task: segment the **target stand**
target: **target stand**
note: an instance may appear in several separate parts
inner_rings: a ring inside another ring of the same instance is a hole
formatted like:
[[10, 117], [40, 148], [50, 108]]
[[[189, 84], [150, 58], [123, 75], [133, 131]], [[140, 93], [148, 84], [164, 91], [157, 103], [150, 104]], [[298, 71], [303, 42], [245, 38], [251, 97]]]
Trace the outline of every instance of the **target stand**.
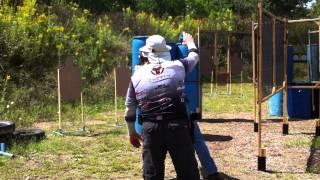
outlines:
[[[88, 133], [92, 133], [86, 125], [84, 115], [84, 111], [83, 94], [81, 90], [82, 82], [81, 77], [81, 73], [80, 69], [73, 61], [73, 57], [69, 56], [66, 56], [64, 64], [62, 67], [57, 69], [57, 83], [58, 89], [57, 87], [58, 99], [58, 129], [54, 131], [54, 135], [55, 134], [59, 136], [70, 135], [84, 135]], [[62, 122], [61, 111], [62, 100], [67, 101], [75, 100], [80, 98], [81, 114], [81, 120], [82, 124], [80, 129], [79, 130], [79, 131], [68, 132], [63, 130], [62, 126]]]

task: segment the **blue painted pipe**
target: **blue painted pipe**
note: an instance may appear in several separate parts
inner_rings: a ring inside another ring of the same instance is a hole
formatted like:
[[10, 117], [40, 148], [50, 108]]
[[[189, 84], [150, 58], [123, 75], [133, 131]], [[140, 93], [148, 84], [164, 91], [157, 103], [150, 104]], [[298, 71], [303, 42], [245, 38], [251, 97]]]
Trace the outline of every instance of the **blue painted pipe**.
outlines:
[[5, 152], [5, 144], [4, 143], [0, 143], [0, 156], [8, 156], [8, 157], [12, 158], [15, 156], [13, 154]]

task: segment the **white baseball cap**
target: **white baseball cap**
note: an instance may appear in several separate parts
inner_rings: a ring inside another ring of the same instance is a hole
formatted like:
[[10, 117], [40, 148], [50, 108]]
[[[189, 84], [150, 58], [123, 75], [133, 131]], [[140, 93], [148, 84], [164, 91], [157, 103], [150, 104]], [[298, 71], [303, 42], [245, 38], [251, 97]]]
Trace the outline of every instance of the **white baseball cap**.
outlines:
[[171, 60], [171, 56], [170, 53], [171, 47], [167, 45], [165, 40], [162, 36], [158, 35], [152, 35], [146, 39], [146, 45], [140, 48], [139, 50], [144, 57], [147, 57], [150, 63], [161, 63], [165, 61], [169, 61]]
[[144, 52], [151, 53], [156, 53], [167, 52], [171, 50], [171, 47], [167, 45], [165, 39], [160, 35], [152, 35], [146, 39], [146, 45], [139, 49], [139, 51]]

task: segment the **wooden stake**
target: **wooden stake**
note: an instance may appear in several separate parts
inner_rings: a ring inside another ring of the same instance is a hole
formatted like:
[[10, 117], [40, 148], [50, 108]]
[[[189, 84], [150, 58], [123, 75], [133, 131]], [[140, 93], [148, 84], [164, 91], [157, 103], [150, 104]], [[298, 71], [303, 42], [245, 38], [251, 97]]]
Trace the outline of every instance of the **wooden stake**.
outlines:
[[[310, 74], [309, 75], [311, 79], [310, 78], [311, 82], [313, 80], [312, 77], [313, 77], [312, 68], [313, 67], [312, 64], [312, 52], [311, 37], [311, 32], [312, 31], [308, 30], [308, 39], [309, 49], [310, 61], [308, 69], [309, 67], [309, 72]], [[311, 93], [312, 93], [311, 96], [312, 100], [311, 98], [312, 102], [312, 110], [314, 113], [315, 109], [314, 94], [314, 90], [312, 90]]]
[[218, 76], [219, 60], [217, 58], [217, 32], [215, 32], [214, 35], [214, 53], [215, 69], [215, 74], [216, 72], [215, 77], [215, 82], [216, 84], [215, 83], [216, 88], [215, 86], [216, 90], [215, 93], [218, 94], [217, 92], [218, 88]]
[[211, 70], [211, 75], [210, 88], [210, 93], [212, 97], [213, 94], [213, 70]]
[[228, 64], [229, 80], [229, 90], [228, 94], [231, 95], [232, 91], [231, 89], [232, 87], [232, 75], [231, 68], [232, 64], [230, 56], [231, 56], [230, 47], [231, 46], [230, 39], [230, 33], [228, 36], [228, 43], [227, 58]]
[[283, 58], [284, 64], [284, 75], [283, 88], [284, 86], [283, 93], [283, 124], [286, 125], [288, 124], [287, 111], [287, 62], [288, 56], [287, 52], [288, 42], [288, 18], [285, 18], [284, 36], [284, 60]]
[[83, 96], [83, 95], [82, 91], [80, 95], [81, 107], [81, 114], [82, 126], [83, 130], [85, 127], [84, 112]]
[[272, 55], [273, 71], [273, 88], [272, 92], [274, 92], [276, 89], [276, 19], [274, 16], [272, 19]]
[[241, 71], [241, 96], [243, 96], [243, 71]]
[[[313, 63], [312, 56], [312, 52], [311, 37], [309, 29], [308, 32], [308, 41], [309, 47], [310, 61], [310, 66], [309, 64], [310, 72], [310, 76], [311, 78], [313, 74], [312, 73], [312, 61]], [[312, 82], [312, 77], [311, 80]]]
[[60, 70], [58, 67], [57, 71], [57, 75], [58, 89], [57, 88], [58, 94], [58, 125], [60, 131], [62, 129], [61, 116], [61, 96], [60, 81]]
[[258, 3], [259, 19], [259, 25], [258, 23], [259, 29], [259, 36], [258, 41], [259, 39], [259, 43], [258, 47], [259, 47], [258, 53], [259, 57], [258, 58], [258, 74], [259, 72], [258, 81], [258, 138], [258, 149], [259, 153], [261, 149], [262, 148], [261, 135], [261, 127], [262, 109], [262, 67], [262, 55], [263, 37], [263, 18], [262, 20], [263, 15], [262, 2], [260, 2]]
[[266, 149], [260, 149], [259, 154], [260, 157], [266, 157]]
[[251, 33], [252, 37], [251, 36], [252, 40], [252, 64], [253, 74], [252, 78], [253, 88], [253, 94], [254, 92], [253, 96], [255, 97], [253, 97], [254, 103], [253, 101], [254, 109], [254, 123], [256, 123], [256, 118], [257, 120], [256, 115], [257, 111], [256, 110], [257, 104], [257, 100], [256, 83], [256, 52], [255, 47], [256, 49], [255, 42], [255, 26], [253, 20], [252, 22], [252, 35]]
[[117, 77], [116, 72], [116, 66], [114, 69], [114, 96], [115, 110], [115, 118], [116, 124], [118, 122], [117, 113], [117, 79], [116, 81]]
[[[200, 91], [202, 91], [201, 82], [201, 61], [199, 60], [198, 64], [199, 68], [198, 75], [198, 104], [199, 112], [197, 113], [201, 113], [202, 108], [201, 99], [202, 92]], [[199, 56], [199, 58], [201, 53], [200, 38], [200, 28], [198, 25], [198, 42]]]

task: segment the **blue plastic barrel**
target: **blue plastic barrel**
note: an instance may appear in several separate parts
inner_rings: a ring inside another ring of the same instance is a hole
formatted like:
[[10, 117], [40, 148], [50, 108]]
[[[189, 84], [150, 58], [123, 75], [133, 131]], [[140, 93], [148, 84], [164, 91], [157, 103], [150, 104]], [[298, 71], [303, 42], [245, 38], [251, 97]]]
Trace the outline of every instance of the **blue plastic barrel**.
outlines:
[[147, 36], [137, 36], [133, 37], [131, 45], [132, 45], [132, 66], [131, 64], [132, 69], [132, 73], [134, 73], [135, 67], [138, 63], [139, 65], [139, 49], [144, 46], [146, 42]]
[[[135, 70], [135, 67], [138, 63], [139, 65], [139, 49], [144, 46], [146, 42], [147, 36], [134, 36], [132, 40], [132, 66], [131, 64], [132, 70], [132, 74], [133, 74]], [[139, 109], [136, 110], [136, 115], [135, 128], [137, 133], [141, 134], [142, 132], [142, 127], [138, 122]]]
[[281, 91], [279, 92], [270, 98], [269, 103], [269, 112], [271, 116], [282, 116], [283, 114], [283, 92]]
[[176, 43], [167, 43], [167, 46], [168, 44], [171, 48], [170, 52], [171, 58], [171, 60], [174, 60], [178, 58], [177, 51], [177, 47]]
[[[188, 113], [196, 113], [198, 108], [202, 109], [201, 106], [201, 96], [199, 91], [201, 90], [199, 86], [200, 86], [199, 77], [198, 79], [199, 73], [199, 65], [198, 63], [191, 73], [186, 76], [185, 81], [185, 92], [187, 99], [187, 105]], [[180, 59], [187, 57], [188, 53], [188, 49], [186, 45], [178, 44], [178, 50], [177, 54]]]
[[[185, 82], [198, 82], [199, 80], [198, 75], [199, 77], [199, 64], [196, 65], [196, 66], [190, 74], [188, 74], [185, 80]], [[182, 58], [181, 59], [188, 56], [188, 50], [187, 46], [182, 44], [178, 44], [178, 58]]]
[[312, 116], [312, 102], [311, 89], [288, 89], [288, 116], [291, 118], [305, 118], [303, 119], [311, 118]]

